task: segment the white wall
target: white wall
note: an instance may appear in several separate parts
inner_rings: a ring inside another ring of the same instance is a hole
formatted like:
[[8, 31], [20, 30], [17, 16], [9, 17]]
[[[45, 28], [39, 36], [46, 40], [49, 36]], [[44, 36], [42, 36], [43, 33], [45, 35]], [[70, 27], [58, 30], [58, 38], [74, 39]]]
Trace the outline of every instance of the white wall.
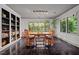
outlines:
[[[79, 5], [77, 6], [65, 13], [58, 17], [57, 18], [56, 33], [59, 38], [63, 38], [61, 39], [69, 43], [70, 43], [75, 46], [79, 47]], [[60, 32], [60, 20], [63, 20], [61, 19], [66, 18], [72, 16], [74, 13], [77, 17], [78, 21], [78, 33], [77, 34], [67, 33]]]

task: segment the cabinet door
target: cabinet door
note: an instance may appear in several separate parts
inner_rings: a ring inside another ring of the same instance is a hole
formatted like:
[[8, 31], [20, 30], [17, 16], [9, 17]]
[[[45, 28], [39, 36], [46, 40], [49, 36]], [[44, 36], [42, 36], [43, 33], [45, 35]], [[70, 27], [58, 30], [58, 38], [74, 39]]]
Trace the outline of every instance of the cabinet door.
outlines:
[[21, 52], [20, 45], [20, 41], [18, 41], [17, 44], [17, 49], [16, 47], [17, 51], [17, 54], [20, 54]]
[[7, 48], [0, 52], [0, 55], [10, 55], [10, 47]]
[[12, 55], [16, 55], [16, 43], [10, 46], [10, 54]]

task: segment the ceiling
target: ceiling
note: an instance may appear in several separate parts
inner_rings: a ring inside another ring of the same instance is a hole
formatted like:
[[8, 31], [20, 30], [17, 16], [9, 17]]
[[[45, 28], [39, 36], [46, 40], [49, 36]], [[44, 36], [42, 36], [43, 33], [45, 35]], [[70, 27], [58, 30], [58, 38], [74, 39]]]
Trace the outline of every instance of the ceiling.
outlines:
[[[76, 6], [75, 4], [7, 4], [7, 5], [19, 14], [20, 14], [23, 19], [49, 19], [54, 18], [62, 14], [67, 11]], [[47, 11], [49, 12], [44, 12], [46, 13], [42, 12], [32, 12], [35, 10], [40, 10]]]

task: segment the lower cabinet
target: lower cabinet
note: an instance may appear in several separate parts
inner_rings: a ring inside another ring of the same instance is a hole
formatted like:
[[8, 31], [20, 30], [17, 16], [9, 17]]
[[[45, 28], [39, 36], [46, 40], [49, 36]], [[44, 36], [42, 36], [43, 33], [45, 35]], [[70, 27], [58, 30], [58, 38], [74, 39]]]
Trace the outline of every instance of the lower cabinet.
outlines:
[[10, 55], [19, 55], [21, 50], [19, 49], [21, 48], [20, 45], [20, 39], [19, 41], [10, 46]]
[[10, 54], [12, 55], [16, 55], [16, 43], [10, 46]]
[[16, 49], [17, 49], [16, 53], [18, 56], [21, 52], [20, 45], [20, 41], [19, 41], [15, 44], [17, 44]]
[[10, 55], [10, 47], [9, 47], [5, 49], [1, 51], [0, 50], [0, 55]]
[[21, 53], [22, 49], [22, 46], [24, 46], [19, 43], [22, 43], [20, 39], [19, 41], [18, 41], [10, 46], [1, 51], [0, 50], [0, 55], [19, 55]]

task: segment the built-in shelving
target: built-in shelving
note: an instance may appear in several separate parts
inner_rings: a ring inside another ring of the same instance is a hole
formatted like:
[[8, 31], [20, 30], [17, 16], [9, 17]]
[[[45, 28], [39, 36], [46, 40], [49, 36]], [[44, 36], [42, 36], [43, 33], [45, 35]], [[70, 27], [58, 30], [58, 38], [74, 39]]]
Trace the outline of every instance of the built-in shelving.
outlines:
[[15, 43], [13, 44], [12, 44], [10, 48], [11, 48], [11, 55], [16, 55], [16, 43]]
[[1, 18], [2, 16], [1, 20], [2, 18], [1, 22], [2, 26], [1, 25], [2, 29], [2, 33], [1, 36], [2, 34], [1, 38], [2, 36], [1, 40], [2, 38], [1, 42], [2, 40], [1, 46], [2, 44], [2, 47], [20, 38], [20, 19], [21, 18], [17, 17], [18, 16], [14, 14], [9, 12], [3, 8], [1, 9], [2, 11], [1, 15], [2, 13]]
[[[20, 19], [21, 16], [10, 8], [6, 5], [2, 5], [4, 4], [0, 5], [0, 55], [3, 54], [13, 54], [12, 55], [17, 53], [15, 53], [16, 51], [19, 52], [15, 49], [19, 49], [19, 44], [16, 43], [20, 40], [20, 21], [21, 17]], [[12, 52], [13, 52], [14, 53], [12, 53]]]
[[11, 41], [17, 40], [16, 39], [16, 19], [15, 15], [11, 14]]
[[16, 54], [18, 55], [20, 52], [20, 42], [19, 40], [16, 44]]
[[3, 9], [2, 10], [2, 46], [4, 46], [8, 44], [9, 42], [10, 44], [10, 39], [9, 41], [10, 35], [9, 37], [10, 33], [9, 35], [10, 29], [9, 30], [10, 22], [9, 24], [10, 19], [9, 16], [9, 12]]
[[20, 38], [20, 19], [21, 18], [17, 17], [17, 39]]

